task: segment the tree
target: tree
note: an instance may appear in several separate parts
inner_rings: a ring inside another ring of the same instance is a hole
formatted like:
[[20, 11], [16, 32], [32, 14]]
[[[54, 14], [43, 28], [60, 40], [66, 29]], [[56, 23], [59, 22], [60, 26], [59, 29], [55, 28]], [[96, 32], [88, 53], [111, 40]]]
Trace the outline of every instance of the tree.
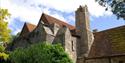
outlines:
[[106, 11], [107, 10], [110, 8], [114, 15], [115, 14], [119, 20], [120, 17], [121, 19], [122, 17], [125, 21], [125, 0], [96, 0], [100, 5], [106, 7]]
[[7, 60], [9, 56], [9, 55], [5, 53], [1, 53], [0, 51], [0, 60], [3, 59], [3, 60]]
[[[0, 63], [6, 63], [7, 58], [8, 59], [9, 55], [5, 53], [4, 49], [5, 50], [5, 47], [3, 46], [5, 43], [9, 43], [9, 40], [10, 40], [11, 36], [10, 36], [10, 29], [8, 27], [7, 19], [11, 15], [9, 14], [7, 9], [2, 9], [0, 8]], [[2, 61], [2, 62], [1, 62]], [[8, 63], [8, 62], [7, 62]]]
[[10, 38], [10, 29], [8, 29], [8, 23], [6, 21], [8, 16], [9, 18], [10, 14], [9, 14], [7, 9], [1, 9], [0, 7], [0, 42], [2, 42], [6, 43], [4, 42], [8, 43]]
[[0, 52], [4, 52], [5, 48], [4, 46], [0, 45]]
[[11, 62], [18, 63], [72, 63], [72, 61], [71, 60], [65, 52], [63, 48], [62, 49], [61, 45], [57, 44], [58, 45], [53, 45], [45, 43], [38, 43], [40, 44], [36, 44], [32, 45], [29, 47], [25, 49], [21, 48], [16, 49], [14, 52], [10, 53], [10, 59], [13, 61]]

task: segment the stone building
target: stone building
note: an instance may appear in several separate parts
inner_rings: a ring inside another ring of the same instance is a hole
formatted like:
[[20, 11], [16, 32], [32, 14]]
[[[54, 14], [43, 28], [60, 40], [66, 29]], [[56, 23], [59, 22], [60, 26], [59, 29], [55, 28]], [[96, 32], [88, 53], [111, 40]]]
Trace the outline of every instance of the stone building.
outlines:
[[18, 47], [26, 47], [32, 44], [40, 42], [44, 42], [44, 41], [52, 43], [52, 44], [61, 43], [65, 51], [67, 52], [74, 62], [75, 63], [125, 63], [125, 26], [122, 26], [106, 30], [102, 31], [93, 31], [95, 32], [90, 31], [90, 26], [89, 15], [88, 11], [87, 6], [80, 6], [75, 12], [76, 25], [74, 26], [71, 25], [60, 20], [50, 16], [44, 13], [42, 15], [40, 19], [38, 24], [36, 25], [31, 24], [27, 23], [24, 24], [23, 28], [19, 37], [15, 38], [10, 49], [13, 50]]

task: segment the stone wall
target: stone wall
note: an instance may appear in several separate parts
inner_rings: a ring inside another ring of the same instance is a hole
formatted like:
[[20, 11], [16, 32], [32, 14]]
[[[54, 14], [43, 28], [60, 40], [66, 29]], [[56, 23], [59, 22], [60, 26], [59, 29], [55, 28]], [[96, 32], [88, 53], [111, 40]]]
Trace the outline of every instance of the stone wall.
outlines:
[[72, 43], [71, 49], [72, 47], [72, 57], [75, 63], [76, 63], [77, 56], [77, 52], [75, 51], [77, 51], [76, 47], [77, 49], [76, 44], [76, 37], [73, 37], [72, 35], [72, 41], [71, 45]]
[[24, 48], [28, 46], [30, 43], [28, 43], [28, 39], [26, 38], [17, 38], [13, 41], [12, 45], [11, 50], [14, 50], [16, 48], [20, 48], [24, 47]]
[[76, 37], [72, 37], [72, 36], [69, 29], [67, 28], [66, 32], [65, 33], [65, 50], [69, 55], [73, 61], [75, 63], [76, 63]]
[[84, 62], [87, 63], [125, 63], [125, 56], [117, 56], [115, 57], [110, 57], [102, 58], [92, 59], [88, 59]]
[[76, 56], [77, 58], [76, 51], [76, 37], [74, 37], [72, 36], [70, 31], [69, 28], [68, 28], [65, 26], [61, 27], [57, 24], [54, 24], [48, 25], [41, 22], [40, 22], [36, 28], [31, 32], [26, 35], [21, 37], [21, 36], [16, 39], [13, 46], [14, 48], [21, 47], [26, 47], [32, 44], [40, 42], [46, 42], [44, 41], [54, 44], [61, 43], [61, 44], [66, 52], [67, 52], [70, 57], [73, 61], [75, 63], [76, 63]]
[[77, 63], [80, 63], [84, 61], [84, 57], [87, 57], [92, 44], [94, 39], [93, 35], [90, 29], [90, 26], [89, 21], [90, 23], [89, 18], [89, 14], [87, 6], [82, 7], [81, 5], [76, 11], [75, 13], [76, 21], [76, 34], [80, 36], [80, 38], [77, 38], [77, 61], [78, 59]]
[[105, 58], [101, 58], [103, 59], [89, 59], [84, 62], [86, 63], [109, 63], [109, 59]]
[[71, 34], [70, 30], [66, 27], [61, 27], [63, 28], [60, 28], [56, 35], [54, 39], [53, 44], [60, 43], [61, 43], [64, 49], [68, 54], [73, 61], [75, 63], [76, 61], [76, 37], [73, 37]]
[[125, 56], [120, 56], [122, 57], [115, 57], [111, 58], [111, 63], [125, 63]]

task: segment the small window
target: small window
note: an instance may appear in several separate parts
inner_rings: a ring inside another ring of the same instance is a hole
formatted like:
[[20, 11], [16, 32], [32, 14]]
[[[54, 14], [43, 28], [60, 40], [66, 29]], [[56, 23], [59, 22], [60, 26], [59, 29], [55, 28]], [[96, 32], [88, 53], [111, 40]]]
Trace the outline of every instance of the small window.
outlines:
[[72, 51], [74, 51], [74, 44], [72, 40]]
[[119, 63], [125, 63], [123, 61], [119, 61]]

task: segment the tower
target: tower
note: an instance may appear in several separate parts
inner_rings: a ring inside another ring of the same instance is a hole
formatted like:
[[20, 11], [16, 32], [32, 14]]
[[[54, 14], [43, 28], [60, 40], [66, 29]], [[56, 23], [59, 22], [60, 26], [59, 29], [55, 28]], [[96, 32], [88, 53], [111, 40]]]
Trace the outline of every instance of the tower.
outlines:
[[90, 30], [90, 26], [89, 21], [90, 23], [89, 18], [89, 14], [87, 6], [85, 5], [84, 7], [80, 6], [76, 11], [75, 13], [76, 25], [76, 34], [80, 36], [80, 38], [77, 38], [77, 63], [84, 63], [84, 57], [88, 57], [87, 56], [91, 47], [91, 45], [93, 41], [93, 36], [91, 31]]

